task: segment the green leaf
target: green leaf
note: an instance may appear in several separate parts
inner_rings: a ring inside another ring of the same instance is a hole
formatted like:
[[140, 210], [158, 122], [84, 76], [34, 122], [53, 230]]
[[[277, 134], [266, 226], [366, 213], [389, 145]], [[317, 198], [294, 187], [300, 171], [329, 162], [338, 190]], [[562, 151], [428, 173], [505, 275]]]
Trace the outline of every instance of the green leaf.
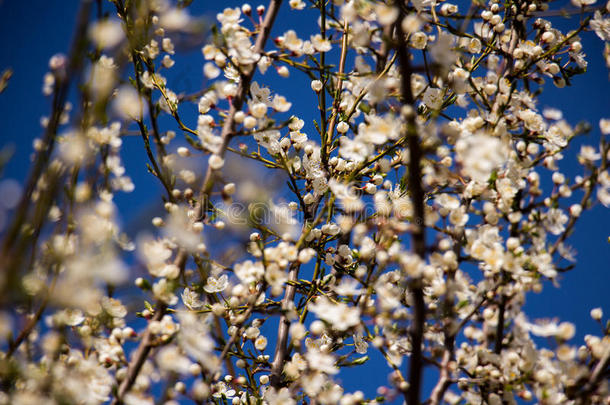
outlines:
[[366, 103], [364, 102], [360, 102], [358, 106], [358, 109], [367, 114], [371, 111], [371, 107]]
[[467, 300], [461, 300], [457, 305], [457, 310], [459, 310], [463, 308], [469, 304], [469, 301]]

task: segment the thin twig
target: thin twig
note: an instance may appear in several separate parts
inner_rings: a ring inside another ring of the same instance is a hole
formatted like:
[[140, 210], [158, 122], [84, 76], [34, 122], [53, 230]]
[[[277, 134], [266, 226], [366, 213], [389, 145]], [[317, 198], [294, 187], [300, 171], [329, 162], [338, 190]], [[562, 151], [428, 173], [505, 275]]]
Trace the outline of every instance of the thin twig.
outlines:
[[19, 334], [15, 340], [9, 343], [9, 348], [6, 354], [5, 358], [10, 358], [13, 354], [19, 347], [28, 337], [37, 324], [45, 310], [49, 301], [57, 279], [57, 273], [53, 277], [51, 284], [45, 296], [38, 309], [32, 316], [28, 321], [25, 327]]
[[325, 150], [324, 154], [328, 157], [329, 151], [329, 147], [332, 143], [332, 139], [338, 114], [339, 114], [341, 99], [341, 93], [343, 84], [343, 80], [345, 68], [345, 64], [348, 46], [348, 22], [345, 20], [343, 30], [344, 30], [342, 43], [342, 47], [339, 66], [338, 79], [337, 84], [335, 89], [335, 93], [331, 116], [328, 126], [326, 137], [326, 143], [324, 146]]

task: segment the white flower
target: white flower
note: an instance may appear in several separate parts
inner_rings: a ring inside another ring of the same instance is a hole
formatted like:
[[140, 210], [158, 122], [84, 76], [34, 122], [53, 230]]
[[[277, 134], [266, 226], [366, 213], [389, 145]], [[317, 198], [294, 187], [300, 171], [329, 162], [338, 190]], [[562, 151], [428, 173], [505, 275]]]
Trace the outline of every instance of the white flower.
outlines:
[[420, 49], [420, 50], [425, 48], [427, 44], [427, 39], [428, 41], [427, 35], [423, 32], [419, 31], [414, 33], [410, 36], [410, 42], [409, 42], [412, 47], [416, 49]]
[[217, 155], [211, 155], [209, 159], [208, 163], [211, 168], [215, 170], [217, 170], [223, 167], [224, 163], [224, 159], [221, 157]]
[[359, 287], [359, 283], [357, 280], [350, 278], [351, 279], [344, 278], [339, 285], [335, 287], [335, 291], [338, 295], [351, 296], [356, 296], [360, 295], [362, 291]]
[[260, 102], [254, 104], [250, 106], [250, 113], [256, 118], [262, 118], [266, 115], [267, 111], [267, 106], [264, 102]]
[[319, 80], [313, 80], [311, 83], [311, 87], [313, 91], [317, 92], [321, 91], [323, 87], [323, 83]]
[[413, 0], [412, 2], [418, 12], [420, 12], [424, 10], [425, 8], [430, 7], [436, 3], [432, 0]]
[[260, 72], [260, 73], [264, 75], [271, 64], [272, 63], [271, 59], [267, 56], [262, 56], [257, 63], [258, 68]]
[[377, 145], [383, 144], [389, 140], [397, 140], [400, 136], [400, 120], [398, 120], [389, 114], [382, 117], [376, 116], [370, 116], [367, 123], [363, 123], [359, 125], [359, 131], [358, 138], [365, 142]]
[[571, 0], [572, 4], [577, 7], [584, 7], [595, 4], [597, 0]]
[[340, 138], [340, 147], [339, 152], [340, 156], [347, 160], [353, 161], [358, 163], [365, 161], [370, 154], [373, 150], [373, 145], [368, 143], [363, 142], [362, 138], [352, 139], [344, 136]]
[[264, 268], [262, 262], [253, 262], [249, 260], [242, 263], [236, 264], [234, 268], [235, 273], [240, 280], [245, 284], [253, 283], [261, 279], [264, 274]]
[[591, 310], [590, 313], [591, 318], [597, 321], [601, 320], [602, 316], [603, 318], [603, 313], [602, 309], [598, 307]]
[[594, 147], [587, 145], [583, 145], [578, 156], [578, 158], [579, 162], [584, 163], [592, 163], [601, 158], [601, 154], [597, 152], [597, 151]]
[[600, 130], [602, 134], [606, 135], [610, 134], [610, 119], [600, 119], [599, 124]]
[[363, 335], [359, 332], [353, 336], [355, 348], [357, 353], [362, 354], [367, 354], [368, 344], [363, 338]]
[[267, 149], [270, 154], [274, 155], [280, 153], [281, 147], [279, 141], [280, 136], [280, 132], [276, 130], [268, 130], [266, 131], [256, 132], [254, 135], [255, 140], [257, 141], [259, 145]]
[[150, 322], [148, 328], [150, 332], [156, 335], [162, 335], [171, 336], [175, 334], [180, 329], [180, 325], [174, 321], [171, 316], [166, 314], [162, 318], [159, 322], [154, 320]]
[[560, 120], [563, 118], [563, 114], [561, 110], [556, 109], [552, 108], [545, 108], [543, 111], [543, 115], [545, 119], [552, 120]]
[[565, 229], [565, 224], [569, 218], [561, 209], [551, 208], [546, 214], [545, 218], [543, 222], [545, 226], [548, 231], [555, 235], [561, 234]]
[[302, 53], [303, 41], [299, 38], [294, 30], [288, 30], [283, 36], [279, 38], [281, 45], [291, 51], [299, 55]]
[[423, 101], [426, 106], [432, 109], [436, 109], [437, 110], [441, 108], [443, 101], [443, 90], [436, 88], [428, 87], [425, 92], [423, 96]]
[[291, 108], [292, 104], [292, 103], [288, 102], [284, 96], [276, 95], [275, 95], [272, 102], [273, 103], [273, 107], [276, 111], [281, 112], [286, 112]]
[[217, 13], [217, 19], [222, 25], [226, 25], [237, 24], [240, 22], [241, 11], [239, 7], [234, 8], [225, 8], [222, 13]]
[[396, 7], [388, 6], [382, 3], [376, 5], [375, 10], [377, 17], [377, 21], [382, 25], [389, 25], [393, 23], [397, 18], [399, 14], [399, 9]]
[[215, 347], [213, 339], [209, 335], [209, 318], [203, 318], [193, 313], [186, 312], [180, 312], [178, 315], [181, 327], [177, 335], [178, 345], [183, 349], [185, 353], [198, 361], [208, 371], [214, 372], [220, 367], [219, 359], [213, 353]]
[[534, 111], [529, 109], [518, 111], [517, 115], [524, 123], [525, 128], [534, 132], [541, 132], [545, 130], [546, 126], [544, 122], [542, 117]]
[[152, 397], [144, 396], [141, 394], [130, 392], [129, 392], [123, 397], [123, 401], [125, 405], [154, 405], [154, 401], [153, 401]]
[[252, 97], [252, 102], [255, 103], [259, 102], [270, 106], [270, 95], [271, 93], [269, 88], [260, 85], [255, 81], [250, 84], [250, 93]]
[[103, 297], [101, 303], [103, 308], [106, 313], [113, 317], [118, 318], [124, 318], [127, 314], [127, 310], [124, 305], [122, 305], [121, 301], [117, 299], [107, 297]]
[[329, 181], [328, 185], [333, 193], [339, 200], [346, 211], [350, 212], [354, 212], [362, 210], [365, 207], [363, 202], [351, 186], [339, 182], [334, 178]]
[[100, 58], [92, 67], [91, 74], [91, 88], [94, 94], [98, 95], [100, 97], [108, 95], [113, 88], [117, 74], [117, 66], [112, 58], [102, 54]]
[[541, 320], [534, 324], [526, 321], [524, 316], [521, 314], [515, 319], [516, 325], [537, 336], [545, 337], [556, 336], [564, 340], [568, 340], [572, 338], [575, 332], [575, 329], [574, 325], [568, 322], [563, 322], [558, 325], [555, 321], [547, 320]]
[[153, 267], [149, 267], [149, 271], [153, 276], [158, 277], [164, 277], [170, 279], [174, 279], [178, 277], [180, 273], [180, 270], [178, 266], [172, 263], [171, 263]]
[[223, 72], [226, 79], [227, 78], [230, 82], [235, 83], [239, 83], [240, 79], [240, 75], [238, 70], [234, 67], [232, 65], [228, 65], [224, 68]]
[[218, 68], [215, 64], [208, 62], [204, 64], [203, 72], [207, 79], [214, 79], [219, 76], [221, 71]]
[[75, 130], [71, 130], [61, 136], [59, 147], [61, 158], [65, 163], [72, 165], [80, 165], [89, 160], [94, 152], [87, 137], [79, 131]]
[[182, 205], [172, 210], [163, 229], [163, 233], [167, 238], [169, 240], [181, 246], [190, 252], [195, 252], [203, 241], [203, 238], [200, 231], [197, 227], [193, 227], [194, 219], [192, 219], [188, 209]]
[[160, 369], [165, 371], [174, 372], [181, 374], [186, 374], [189, 372], [189, 368], [192, 363], [186, 356], [182, 355], [177, 347], [172, 345], [173, 346], [167, 346], [161, 349], [158, 353], [156, 357], [156, 361]]
[[324, 38], [319, 34], [315, 34], [317, 35], [311, 36], [311, 42], [315, 50], [319, 52], [326, 52], [330, 51], [332, 47], [329, 39]]
[[125, 119], [140, 119], [142, 114], [143, 104], [139, 94], [134, 88], [128, 85], [124, 85], [118, 89], [117, 95], [113, 103], [113, 108], [115, 112]]
[[160, 97], [159, 102], [159, 107], [164, 111], [171, 114], [173, 112], [177, 110], [178, 106], [178, 98], [175, 92], [170, 90], [166, 90], [164, 96]]
[[607, 171], [603, 171], [605, 172], [600, 173], [598, 177], [599, 186], [597, 192], [597, 197], [600, 202], [606, 207], [610, 208], [610, 173]]
[[558, 251], [561, 256], [565, 259], [571, 262], [576, 262], [576, 252], [572, 247], [568, 246], [561, 242], [558, 246]]
[[345, 133], [349, 130], [349, 126], [347, 122], [343, 121], [342, 121], [338, 123], [336, 128], [338, 133], [344, 134]]
[[96, 43], [98, 47], [103, 49], [112, 48], [120, 43], [124, 38], [124, 34], [121, 22], [115, 19], [106, 19], [108, 20], [99, 21], [89, 28], [89, 37]]
[[508, 157], [508, 151], [506, 145], [498, 138], [482, 133], [478, 133], [474, 135], [463, 137], [456, 143], [456, 148], [458, 160], [462, 165], [464, 174], [476, 181], [481, 182], [486, 182], [489, 178], [493, 170], [497, 169], [505, 163]]
[[[270, 405], [296, 405], [297, 403], [293, 397], [292, 393], [290, 391], [287, 387], [283, 387], [278, 392], [274, 387], [270, 387], [264, 391], [264, 395], [265, 403], [268, 403]], [[303, 0], [291, 0], [291, 4], [296, 1], [300, 2]]]
[[401, 23], [401, 26], [405, 34], [412, 34], [417, 32], [420, 30], [422, 23], [421, 19], [415, 14], [409, 14], [405, 16]]
[[482, 46], [481, 41], [477, 38], [473, 38], [469, 41], [468, 46], [468, 51], [471, 53], [480, 53], [482, 48]]
[[438, 37], [434, 43], [428, 47], [430, 54], [435, 61], [442, 66], [447, 69], [454, 63], [457, 57], [457, 53], [453, 50], [454, 44], [454, 36], [450, 34], [446, 33], [441, 33]]
[[159, 21], [159, 25], [168, 30], [173, 31], [179, 31], [187, 28], [191, 21], [191, 18], [186, 9], [182, 8], [172, 8], [160, 16]]
[[161, 278], [159, 281], [154, 284], [152, 290], [155, 297], [161, 301], [169, 305], [174, 305], [178, 302], [178, 298], [173, 294], [173, 288], [171, 284], [165, 278]]
[[256, 349], [260, 351], [262, 351], [266, 348], [267, 344], [267, 339], [265, 336], [261, 335], [260, 335], [255, 339], [255, 343], [254, 344]]
[[227, 275], [222, 275], [217, 279], [213, 277], [208, 277], [206, 285], [204, 286], [204, 290], [209, 293], [213, 293], [220, 292], [224, 291], [228, 286], [228, 279]]
[[149, 268], [149, 272], [152, 267], [155, 269], [151, 271], [156, 271], [156, 268], [165, 265], [166, 260], [170, 258], [172, 254], [172, 251], [166, 244], [163, 240], [148, 240], [139, 244], [139, 248], [138, 252]]
[[187, 287], [182, 292], [181, 296], [183, 303], [188, 309], [193, 310], [198, 310], [205, 304], [199, 300], [199, 294], [195, 291], [191, 290]]
[[66, 309], [61, 311], [60, 311], [53, 315], [53, 325], [56, 326], [64, 326], [62, 325], [75, 326], [79, 325], [86, 319], [82, 311], [77, 309]]
[[449, 217], [450, 223], [456, 226], [457, 227], [463, 227], [467, 222], [469, 218], [469, 216], [466, 212], [466, 208], [463, 206], [461, 206], [457, 209], [451, 210]]
[[297, 10], [301, 10], [305, 8], [306, 7], [306, 3], [302, 0], [290, 0], [289, 3], [290, 7], [293, 9]]
[[316, 251], [314, 249], [310, 248], [306, 248], [302, 250], [301, 250], [298, 255], [298, 261], [303, 264], [307, 263], [316, 255]]
[[341, 331], [345, 331], [352, 327], [357, 326], [360, 322], [360, 309], [357, 307], [351, 307], [344, 303], [343, 302], [333, 303], [325, 297], [320, 297], [314, 303], [310, 303], [308, 307], [310, 311], [316, 314], [321, 319], [325, 321], [334, 329]]
[[460, 207], [460, 203], [459, 199], [451, 195], [444, 193], [438, 196], [435, 200], [441, 207], [449, 211], [457, 209]]
[[323, 353], [315, 348], [309, 351], [304, 355], [311, 369], [327, 374], [336, 374], [340, 371], [335, 365], [335, 360], [333, 356], [329, 354]]
[[308, 139], [307, 135], [298, 131], [291, 131], [290, 134], [290, 139], [294, 145], [301, 147], [306, 143]]
[[213, 395], [214, 398], [223, 398], [231, 399], [234, 395], [235, 397], [236, 391], [232, 389], [231, 389], [222, 381], [219, 381], [215, 386], [215, 392]]

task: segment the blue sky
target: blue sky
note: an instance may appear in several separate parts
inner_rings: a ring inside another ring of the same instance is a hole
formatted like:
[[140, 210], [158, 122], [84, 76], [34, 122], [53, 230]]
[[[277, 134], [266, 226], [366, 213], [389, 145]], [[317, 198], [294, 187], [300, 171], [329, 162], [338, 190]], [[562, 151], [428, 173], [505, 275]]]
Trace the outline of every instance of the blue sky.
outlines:
[[[41, 135], [40, 118], [50, 112], [50, 101], [41, 95], [42, 77], [47, 70], [49, 57], [58, 52], [68, 53], [78, 2], [74, 0], [52, 2], [43, 0], [21, 1], [0, 1], [0, 37], [3, 41], [0, 56], [0, 70], [10, 67], [15, 71], [7, 89], [0, 96], [0, 115], [3, 119], [0, 129], [0, 146], [11, 144], [15, 146], [15, 154], [1, 178], [24, 179], [28, 170], [33, 139]], [[610, 217], [608, 210], [596, 203], [593, 209], [584, 213], [571, 239], [572, 244], [578, 253], [576, 268], [561, 277], [559, 290], [547, 282], [542, 294], [529, 294], [525, 311], [531, 319], [555, 317], [575, 323], [578, 329], [574, 342], [579, 342], [586, 333], [599, 333], [599, 326], [588, 317], [592, 307], [602, 307], [606, 314], [610, 313], [610, 296], [607, 291], [610, 284], [610, 251], [607, 239], [610, 234]], [[580, 144], [597, 144], [600, 136], [598, 122], [603, 116], [610, 118], [610, 87], [608, 83], [608, 72], [602, 57], [602, 42], [592, 33], [585, 33], [581, 37], [589, 65], [587, 74], [575, 78], [571, 88], [559, 89], [548, 83], [539, 103], [539, 107], [553, 107], [562, 110], [566, 119], [572, 124], [585, 120], [590, 122], [593, 129], [590, 134], [575, 142], [562, 165], [565, 173], [571, 175], [582, 174], [574, 160]], [[124, 139], [123, 160], [136, 186], [135, 193], [116, 196], [125, 228], [136, 228], [151, 217], [160, 200], [156, 200], [161, 190], [156, 180], [145, 171], [146, 157], [139, 136]], [[288, 80], [271, 71], [264, 76], [255, 78], [288, 98], [305, 121], [310, 134], [314, 133], [311, 121], [319, 117], [314, 93], [309, 89], [309, 79], [295, 71]], [[198, 47], [178, 58], [172, 74], [168, 76], [169, 87], [178, 90], [198, 90], [203, 83], [202, 69], [203, 58]], [[288, 29], [294, 29], [304, 37], [316, 31], [317, 13], [310, 11], [293, 12], [284, 4], [272, 33], [275, 37]], [[360, 367], [343, 375], [345, 388], [352, 391], [359, 388], [371, 393], [372, 383], [383, 384], [388, 370], [381, 362], [372, 362], [364, 373]], [[207, 15], [212, 19], [223, 7], [238, 5], [241, 1], [195, 0], [192, 15]], [[193, 115], [185, 119], [193, 127], [197, 119], [193, 108]], [[566, 23], [558, 19], [552, 21], [560, 28]], [[142, 203], [153, 199], [154, 204]], [[551, 178], [549, 173], [540, 173], [544, 176]]]

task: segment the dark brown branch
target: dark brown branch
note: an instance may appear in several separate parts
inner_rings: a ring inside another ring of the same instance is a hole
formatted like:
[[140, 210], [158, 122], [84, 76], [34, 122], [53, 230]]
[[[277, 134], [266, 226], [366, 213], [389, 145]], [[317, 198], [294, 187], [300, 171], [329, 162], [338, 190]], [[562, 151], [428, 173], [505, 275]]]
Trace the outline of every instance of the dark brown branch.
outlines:
[[20, 238], [20, 233], [29, 213], [32, 194], [42, 175], [47, 167], [54, 149], [56, 135], [73, 79], [79, 77], [82, 69], [84, 60], [83, 56], [86, 50], [88, 41], [86, 33], [89, 22], [89, 17], [92, 1], [85, 0], [82, 5], [77, 18], [77, 27], [74, 34], [73, 42], [65, 71], [56, 75], [56, 85], [51, 114], [42, 139], [43, 148], [37, 152], [36, 159], [15, 212], [15, 216], [13, 221], [5, 234], [0, 255], [0, 261], [6, 276], [0, 288], [3, 292], [5, 288], [11, 285], [20, 264], [24, 256], [21, 252], [25, 247], [21, 246], [17, 247], [18, 254], [10, 254], [16, 243], [22, 245], [27, 242]]
[[284, 297], [282, 301], [282, 314], [280, 318], [278, 329], [278, 335], [274, 357], [272, 364], [271, 377], [270, 381], [272, 386], [277, 389], [281, 386], [281, 376], [286, 356], [288, 333], [290, 322], [287, 315], [287, 311], [289, 310], [289, 304], [293, 301], [296, 290], [294, 282], [297, 278], [300, 265], [298, 261], [293, 263], [290, 269], [289, 276]]
[[[454, 304], [455, 300], [455, 269], [449, 269], [447, 276], [446, 286], [447, 292], [443, 300], [444, 322], [444, 350], [443, 357], [440, 369], [440, 377], [431, 394], [429, 401], [432, 405], [440, 405], [446, 391], [452, 383], [450, 372], [450, 362], [454, 360], [455, 340], [461, 328], [455, 328], [456, 316]], [[454, 243], [453, 252], [455, 253], [459, 264], [462, 242], [465, 236], [463, 229], [454, 238]]]
[[502, 293], [499, 305], [499, 314], [496, 329], [494, 348], [494, 353], [500, 354], [502, 349], [502, 343], [504, 336], [505, 310], [506, 312], [507, 297]]
[[[424, 211], [424, 192], [422, 184], [421, 163], [423, 153], [420, 143], [415, 120], [416, 114], [411, 86], [411, 79], [412, 71], [410, 58], [404, 33], [400, 23], [405, 17], [402, 7], [395, 27], [397, 36], [396, 51], [398, 55], [401, 78], [401, 91], [404, 102], [403, 113], [406, 120], [406, 138], [409, 150], [408, 177], [407, 189], [413, 205], [414, 212], [412, 234], [412, 243], [414, 252], [424, 261], [426, 253]], [[410, 282], [410, 288], [413, 299], [413, 321], [410, 330], [412, 349], [409, 366], [409, 387], [405, 395], [406, 405], [418, 405], [420, 400], [420, 394], [424, 362], [423, 361], [422, 348], [425, 319], [425, 305], [421, 279], [415, 279]]]
[[10, 358], [23, 342], [25, 340], [26, 340], [39, 321], [46, 308], [50, 298], [56, 282], [57, 275], [55, 275], [49, 288], [46, 294], [37, 311], [31, 316], [23, 330], [19, 334], [15, 340], [9, 343], [9, 348], [6, 354], [6, 358]]
[[607, 347], [603, 355], [591, 373], [589, 377], [573, 397], [569, 396], [571, 398], [575, 398], [578, 405], [591, 404], [592, 402], [590, 397], [595, 391], [605, 375], [609, 371], [610, 361], [610, 347]]
[[378, 53], [375, 72], [379, 74], [385, 69], [389, 53], [391, 49], [392, 43], [393, 26], [388, 24], [383, 30], [381, 47]]
[[[153, 346], [153, 337], [150, 328], [147, 327], [143, 335], [132, 361], [128, 366], [127, 376], [125, 378], [120, 384], [116, 395], [112, 400], [111, 405], [119, 405], [124, 397], [129, 391], [135, 382], [143, 365], [147, 358]], [[155, 321], [160, 321], [166, 313], [167, 307], [164, 303], [158, 301], [152, 320]], [[188, 256], [184, 250], [180, 250], [177, 254], [174, 263], [183, 271]]]
[[[153, 337], [149, 327], [145, 332], [134, 356], [133, 362], [129, 364], [127, 375], [120, 385], [116, 396], [111, 403], [111, 405], [115, 405], [121, 403], [124, 396], [132, 387], [138, 375], [152, 348], [152, 343]], [[158, 304], [155, 311], [152, 321], [160, 321], [164, 316], [166, 308], [164, 304]]]

